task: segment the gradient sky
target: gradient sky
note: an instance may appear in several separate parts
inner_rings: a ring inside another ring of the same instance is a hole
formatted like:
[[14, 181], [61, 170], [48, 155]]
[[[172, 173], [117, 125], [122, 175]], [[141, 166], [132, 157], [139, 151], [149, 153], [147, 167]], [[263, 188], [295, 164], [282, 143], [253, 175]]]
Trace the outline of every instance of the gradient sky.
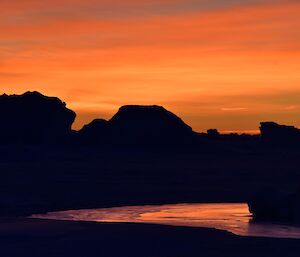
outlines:
[[181, 117], [197, 131], [201, 131], [211, 128], [217, 128], [223, 131], [248, 131], [257, 130], [259, 121], [273, 120], [282, 123], [300, 126], [300, 0], [294, 0], [84, 0], [1, 0], [0, 31], [0, 93], [22, 93], [29, 90], [37, 90], [47, 95], [56, 96], [67, 102], [68, 107], [76, 111], [78, 115], [74, 128], [78, 128], [95, 118], [110, 118], [122, 104], [156, 104], [164, 106]]

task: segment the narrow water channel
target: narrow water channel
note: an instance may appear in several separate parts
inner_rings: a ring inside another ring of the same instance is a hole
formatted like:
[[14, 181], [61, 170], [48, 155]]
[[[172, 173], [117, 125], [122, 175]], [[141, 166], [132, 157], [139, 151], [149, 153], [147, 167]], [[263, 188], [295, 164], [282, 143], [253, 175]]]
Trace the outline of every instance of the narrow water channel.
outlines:
[[133, 206], [106, 208], [79, 210], [73, 210], [54, 212], [45, 214], [33, 215], [34, 218], [81, 221], [112, 222], [123, 222], [146, 223], [163, 224], [167, 225], [182, 226], [201, 227], [214, 228], [231, 232], [237, 235], [248, 236], [287, 238], [300, 238], [300, 227], [270, 223], [254, 223], [249, 212], [247, 204], [243, 203], [221, 203], [213, 204], [177, 204], [161, 205]]

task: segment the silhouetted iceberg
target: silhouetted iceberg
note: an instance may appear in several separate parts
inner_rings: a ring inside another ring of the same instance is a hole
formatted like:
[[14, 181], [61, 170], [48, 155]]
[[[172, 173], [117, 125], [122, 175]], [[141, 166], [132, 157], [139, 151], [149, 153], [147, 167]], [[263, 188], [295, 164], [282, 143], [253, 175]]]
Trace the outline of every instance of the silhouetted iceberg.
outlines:
[[27, 92], [21, 95], [5, 95], [0, 96], [0, 115], [1, 119], [0, 134], [0, 139], [2, 143], [42, 143], [59, 142], [66, 139], [66, 136], [71, 133], [71, 128], [76, 116], [74, 112], [66, 108], [66, 104], [57, 98], [55, 97], [47, 97], [37, 92]]

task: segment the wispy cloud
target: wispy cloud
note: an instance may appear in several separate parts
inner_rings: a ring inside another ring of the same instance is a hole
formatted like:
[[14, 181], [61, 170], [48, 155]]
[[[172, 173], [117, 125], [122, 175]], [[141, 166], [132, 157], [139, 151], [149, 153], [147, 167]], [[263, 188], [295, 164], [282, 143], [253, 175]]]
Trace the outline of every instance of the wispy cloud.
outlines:
[[[12, 22], [22, 22], [38, 20], [42, 21], [52, 19], [100, 19], [115, 18], [122, 19], [130, 17], [145, 16], [162, 15], [179, 14], [189, 12], [202, 12], [245, 5], [268, 3], [268, 0], [246, 0], [242, 1], [238, 0], [149, 0], [110, 0], [88, 0], [84, 1], [74, 0], [45, 0], [43, 1], [35, 0], [24, 1], [24, 0], [5, 1], [1, 3], [3, 14], [7, 21]], [[281, 2], [278, 0], [274, 0], [271, 2]], [[17, 16], [12, 16], [13, 14], [17, 14]]]
[[299, 107], [295, 105], [290, 105], [283, 108], [283, 109], [288, 111], [293, 110], [295, 110]]
[[220, 109], [223, 111], [227, 111], [232, 112], [239, 111], [243, 111], [247, 110], [247, 108], [241, 107], [224, 107]]

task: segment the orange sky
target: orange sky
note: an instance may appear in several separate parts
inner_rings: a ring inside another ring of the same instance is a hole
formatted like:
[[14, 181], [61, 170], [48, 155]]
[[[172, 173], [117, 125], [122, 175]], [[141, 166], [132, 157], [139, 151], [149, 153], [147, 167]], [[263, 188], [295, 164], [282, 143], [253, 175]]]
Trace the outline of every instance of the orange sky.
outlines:
[[43, 0], [2, 0], [0, 22], [0, 93], [22, 93], [28, 90], [36, 90], [48, 95], [57, 96], [67, 102], [69, 107], [77, 112], [78, 116], [74, 127], [78, 128], [95, 118], [109, 118], [123, 104], [157, 104], [162, 105], [179, 115], [198, 132], [211, 128], [217, 128], [223, 131], [247, 131], [256, 130], [260, 121], [270, 120], [300, 126], [300, 2], [296, 0], [165, 0]]

